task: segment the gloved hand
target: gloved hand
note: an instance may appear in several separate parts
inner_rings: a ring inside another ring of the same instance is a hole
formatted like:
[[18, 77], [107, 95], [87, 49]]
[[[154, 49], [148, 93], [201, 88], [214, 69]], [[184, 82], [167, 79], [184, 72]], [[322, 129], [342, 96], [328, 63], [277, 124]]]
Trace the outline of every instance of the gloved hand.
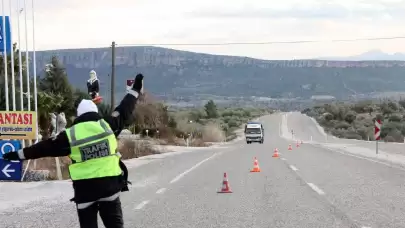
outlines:
[[121, 162], [123, 161], [121, 159], [119, 162], [119, 165], [121, 169], [123, 172], [121, 177], [122, 183], [121, 193], [122, 192], [129, 191], [128, 184], [132, 184], [128, 179], [128, 170], [125, 164], [125, 163]]
[[123, 188], [122, 186], [121, 192], [124, 192], [129, 191], [128, 184], [132, 184], [131, 185], [133, 184], [129, 181], [125, 181], [124, 179]]
[[21, 160], [18, 155], [18, 152], [7, 152], [9, 153], [5, 153], [3, 156], [3, 159], [6, 160]]
[[144, 76], [141, 74], [137, 74], [134, 81], [132, 89], [140, 94], [143, 94], [143, 82]]

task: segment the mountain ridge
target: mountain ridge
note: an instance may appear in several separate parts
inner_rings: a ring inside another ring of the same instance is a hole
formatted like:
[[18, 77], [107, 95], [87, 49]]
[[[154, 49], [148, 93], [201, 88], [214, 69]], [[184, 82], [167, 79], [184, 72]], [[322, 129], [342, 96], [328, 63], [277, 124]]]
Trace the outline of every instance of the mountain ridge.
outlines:
[[[148, 78], [148, 88], [152, 93], [169, 100], [190, 100], [197, 99], [202, 100], [209, 95], [225, 97], [250, 97], [295, 98], [310, 99], [314, 96], [332, 96], [338, 99], [347, 99], [355, 95], [361, 95], [379, 92], [403, 91], [405, 80], [402, 79], [405, 74], [405, 61], [343, 61], [334, 61], [313, 59], [291, 60], [266, 60], [240, 56], [216, 55], [156, 47], [116, 47], [116, 91], [124, 94], [126, 79], [132, 79], [136, 73], [143, 72]], [[36, 52], [38, 72], [48, 63], [53, 55], [57, 55], [65, 67], [70, 81], [74, 86], [85, 89], [85, 84], [90, 70], [95, 69], [100, 77], [102, 84], [100, 89], [108, 95], [111, 69], [111, 48], [89, 48], [87, 49], [73, 49], [40, 51]]]

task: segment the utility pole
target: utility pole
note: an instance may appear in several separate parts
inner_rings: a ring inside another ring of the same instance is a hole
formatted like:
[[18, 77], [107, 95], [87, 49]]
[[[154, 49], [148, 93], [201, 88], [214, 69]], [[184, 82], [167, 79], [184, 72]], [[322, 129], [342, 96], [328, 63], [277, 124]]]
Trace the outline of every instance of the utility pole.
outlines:
[[113, 112], [115, 107], [115, 49], [116, 45], [114, 40], [112, 43], [112, 52], [111, 50], [112, 58], [111, 75], [111, 112]]

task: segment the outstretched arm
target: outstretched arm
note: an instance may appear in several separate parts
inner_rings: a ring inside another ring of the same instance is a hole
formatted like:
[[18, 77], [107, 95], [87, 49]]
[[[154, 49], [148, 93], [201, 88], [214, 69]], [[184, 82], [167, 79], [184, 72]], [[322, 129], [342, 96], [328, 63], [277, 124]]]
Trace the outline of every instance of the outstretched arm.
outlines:
[[135, 79], [132, 89], [128, 91], [128, 92], [118, 106], [114, 110], [111, 116], [106, 117], [105, 119], [109, 124], [117, 138], [121, 132], [124, 128], [124, 127], [129, 125], [133, 123], [134, 119], [134, 113], [137, 101], [139, 97], [143, 92], [143, 80], [144, 76], [142, 74], [138, 74]]
[[135, 110], [137, 100], [139, 96], [139, 93], [133, 90], [130, 90], [125, 96], [118, 106], [114, 109], [114, 111], [111, 116], [108, 116], [104, 118], [109, 124], [115, 135], [118, 136], [124, 128], [126, 126], [131, 124], [133, 118], [133, 114]]
[[65, 130], [55, 137], [47, 139], [48, 140], [41, 141], [29, 147], [26, 147], [16, 152], [12, 152], [4, 154], [2, 158], [9, 160], [21, 160], [36, 159], [46, 157], [61, 157], [70, 155], [70, 144], [67, 136]]

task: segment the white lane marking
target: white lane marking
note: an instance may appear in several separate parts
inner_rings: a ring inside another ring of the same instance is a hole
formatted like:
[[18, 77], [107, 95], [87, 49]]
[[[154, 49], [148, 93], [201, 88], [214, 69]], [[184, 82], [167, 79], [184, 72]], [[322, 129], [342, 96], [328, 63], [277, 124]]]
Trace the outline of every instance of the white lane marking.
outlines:
[[329, 148], [321, 146], [321, 148], [323, 148], [333, 152], [336, 152], [341, 154], [350, 156], [361, 159], [369, 161], [375, 163], [381, 164], [389, 167], [398, 169], [404, 171], [405, 171], [405, 169], [400, 167], [395, 166], [395, 163], [392, 164], [376, 160], [369, 158], [364, 157], [355, 155], [349, 152], [343, 152]]
[[318, 187], [314, 184], [312, 183], [307, 183], [312, 189], [320, 195], [324, 195], [325, 193]]
[[295, 166], [291, 165], [290, 164], [290, 168], [294, 171], [298, 171], [298, 170]]
[[372, 228], [367, 226], [366, 226], [362, 226], [362, 228]]
[[217, 153], [216, 153], [211, 156], [203, 160], [192, 167], [184, 172], [180, 174], [170, 181], [170, 184], [177, 182], [179, 180], [188, 173], [195, 169], [202, 164], [207, 161], [213, 158], [219, 154]]
[[158, 190], [157, 189], [156, 194], [161, 194], [165, 192], [166, 190], [166, 188], [162, 188]]
[[286, 161], [288, 159], [282, 158], [281, 159], [281, 160]]
[[142, 209], [145, 205], [149, 203], [149, 201], [147, 200], [145, 201], [144, 201], [139, 204], [134, 208], [137, 210], [138, 210]]

